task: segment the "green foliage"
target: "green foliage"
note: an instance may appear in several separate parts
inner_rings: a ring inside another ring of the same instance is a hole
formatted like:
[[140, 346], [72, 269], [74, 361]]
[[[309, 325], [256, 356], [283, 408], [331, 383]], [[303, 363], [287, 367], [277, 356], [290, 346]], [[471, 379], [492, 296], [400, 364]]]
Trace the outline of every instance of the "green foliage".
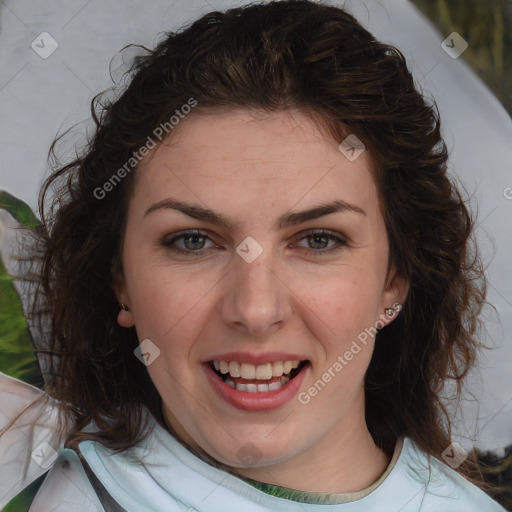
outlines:
[[461, 56], [490, 88], [511, 115], [512, 113], [512, 2], [508, 0], [471, 1], [465, 0], [411, 0], [433, 23], [444, 37], [448, 36], [452, 32], [458, 32], [468, 43], [468, 48]]
[[[0, 257], [0, 371], [14, 377], [34, 385], [41, 385], [42, 381], [39, 366], [34, 350], [32, 341], [22, 307], [21, 301], [15, 288], [11, 277], [8, 273]], [[7, 210], [13, 217], [25, 226], [35, 230], [39, 229], [40, 223], [27, 205], [10, 194], [4, 191], [0, 191], [0, 208]]]
[[2, 512], [27, 512], [29, 509], [31, 503], [37, 493], [45, 478], [47, 475], [46, 473], [33, 482], [5, 506], [2, 510]]
[[0, 208], [9, 212], [13, 217], [16, 220], [24, 227], [38, 231], [41, 229], [41, 224], [28, 205], [8, 192], [0, 189]]
[[39, 369], [25, 317], [23, 313], [20, 300], [11, 280], [2, 262], [0, 260], [0, 368], [2, 372], [24, 381], [32, 383], [39, 378]]

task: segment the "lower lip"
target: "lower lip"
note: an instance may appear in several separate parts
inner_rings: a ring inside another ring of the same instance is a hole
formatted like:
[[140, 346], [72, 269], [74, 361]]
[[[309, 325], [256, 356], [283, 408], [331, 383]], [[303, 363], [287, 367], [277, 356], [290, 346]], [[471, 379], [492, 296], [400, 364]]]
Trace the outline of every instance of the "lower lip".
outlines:
[[295, 396], [299, 390], [305, 377], [306, 372], [309, 370], [309, 364], [302, 369], [299, 374], [278, 389], [266, 392], [246, 392], [238, 390], [227, 385], [210, 367], [208, 363], [204, 363], [203, 367], [213, 388], [220, 398], [238, 409], [246, 411], [269, 411], [280, 407], [291, 400]]

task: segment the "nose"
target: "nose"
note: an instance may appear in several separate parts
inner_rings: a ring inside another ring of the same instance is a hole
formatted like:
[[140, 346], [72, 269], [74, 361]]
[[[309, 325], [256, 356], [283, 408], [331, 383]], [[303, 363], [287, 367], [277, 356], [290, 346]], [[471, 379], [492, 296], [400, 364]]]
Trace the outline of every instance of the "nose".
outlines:
[[249, 263], [242, 258], [237, 256], [233, 262], [234, 267], [227, 277], [225, 284], [228, 288], [222, 300], [221, 309], [221, 315], [224, 322], [241, 333], [257, 335], [265, 335], [285, 325], [291, 316], [293, 309], [291, 292], [285, 281], [285, 276], [279, 274], [279, 266], [271, 255], [271, 251], [267, 249], [254, 261]]

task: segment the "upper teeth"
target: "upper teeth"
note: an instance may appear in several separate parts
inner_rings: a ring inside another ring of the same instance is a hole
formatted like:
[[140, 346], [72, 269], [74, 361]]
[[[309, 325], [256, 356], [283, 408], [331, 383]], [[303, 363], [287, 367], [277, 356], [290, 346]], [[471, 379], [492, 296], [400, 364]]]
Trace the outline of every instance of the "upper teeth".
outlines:
[[296, 368], [300, 365], [300, 360], [288, 361], [280, 361], [258, 365], [255, 365], [247, 363], [241, 363], [234, 361], [229, 362], [225, 361], [214, 360], [214, 365], [215, 369], [223, 374], [229, 373], [233, 377], [240, 377], [246, 379], [266, 380], [275, 377], [279, 377], [290, 373], [292, 369]]

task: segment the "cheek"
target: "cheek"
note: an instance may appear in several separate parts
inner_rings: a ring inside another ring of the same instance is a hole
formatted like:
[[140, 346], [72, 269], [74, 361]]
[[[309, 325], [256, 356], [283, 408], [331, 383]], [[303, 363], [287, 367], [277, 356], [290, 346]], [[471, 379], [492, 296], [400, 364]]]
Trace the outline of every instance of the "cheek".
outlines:
[[188, 315], [195, 315], [205, 297], [205, 293], [211, 286], [207, 275], [196, 276], [190, 270], [163, 263], [156, 258], [142, 257], [128, 261], [127, 270], [127, 278], [129, 293], [135, 313], [142, 324], [159, 325], [169, 325]]
[[197, 277], [191, 278], [186, 272], [161, 265], [144, 267], [139, 267], [133, 272], [130, 284], [134, 318], [139, 340], [150, 339], [158, 348], [163, 356], [156, 365], [147, 368], [156, 380], [161, 373], [163, 364], [175, 376], [180, 375], [180, 380], [189, 379], [184, 370], [195, 355], [193, 341], [200, 337], [202, 328], [211, 310], [211, 296], [207, 292], [215, 282], [210, 283], [205, 275], [203, 279]]
[[345, 333], [355, 328], [362, 328], [367, 327], [375, 322], [375, 312], [378, 308], [380, 291], [379, 284], [372, 271], [361, 268], [357, 268], [350, 271], [342, 270], [337, 278], [333, 276], [323, 288], [321, 296], [316, 298], [311, 293], [310, 300], [317, 303], [317, 309], [323, 317], [327, 316], [330, 324], [336, 327], [336, 331], [343, 325]]
[[[321, 289], [321, 294], [316, 296], [312, 293], [303, 301], [312, 305], [311, 311], [316, 313], [321, 321], [310, 325], [323, 346], [324, 356], [320, 358], [321, 373], [330, 370], [336, 377], [326, 375], [325, 380], [333, 379], [333, 388], [340, 386], [344, 388], [357, 385], [361, 380], [371, 359], [372, 354], [377, 316], [379, 290], [374, 274], [370, 271], [365, 272], [363, 268], [351, 268], [351, 273], [346, 268], [342, 277], [330, 279]], [[315, 322], [314, 315], [311, 315], [311, 322]]]

